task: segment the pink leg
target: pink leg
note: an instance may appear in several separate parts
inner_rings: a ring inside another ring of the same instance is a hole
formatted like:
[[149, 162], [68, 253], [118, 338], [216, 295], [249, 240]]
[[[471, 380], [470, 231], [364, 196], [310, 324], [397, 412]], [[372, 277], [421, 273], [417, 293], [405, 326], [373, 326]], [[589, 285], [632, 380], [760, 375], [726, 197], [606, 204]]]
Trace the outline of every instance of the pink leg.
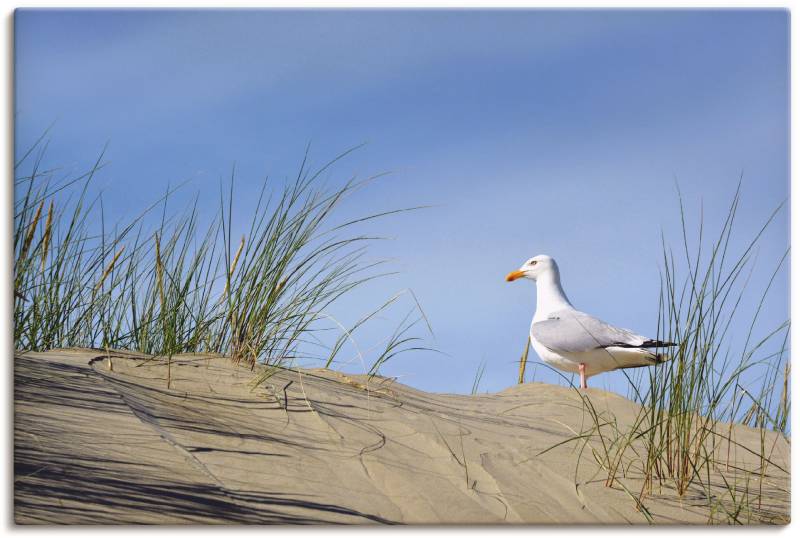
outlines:
[[581, 385], [581, 389], [587, 389], [588, 387], [586, 380], [585, 371], [585, 364], [580, 362], [579, 367], [580, 381]]

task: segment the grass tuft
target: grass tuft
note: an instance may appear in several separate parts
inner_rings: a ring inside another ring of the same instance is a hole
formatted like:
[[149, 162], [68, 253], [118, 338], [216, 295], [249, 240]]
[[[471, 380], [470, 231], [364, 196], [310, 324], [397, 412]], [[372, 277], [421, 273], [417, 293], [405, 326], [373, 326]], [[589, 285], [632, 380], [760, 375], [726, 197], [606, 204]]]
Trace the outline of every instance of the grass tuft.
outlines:
[[[331, 189], [320, 179], [351, 151], [344, 152], [319, 168], [310, 169], [306, 155], [295, 179], [280, 183], [263, 180], [249, 225], [232, 254], [235, 210], [235, 169], [219, 196], [219, 214], [206, 223], [200, 218], [197, 199], [183, 212], [172, 211], [174, 189], [168, 188], [163, 196], [135, 218], [107, 229], [102, 196], [90, 198], [92, 180], [102, 167], [103, 153], [87, 173], [60, 179], [55, 171], [42, 168], [47, 143], [43, 138], [16, 163], [14, 302], [14, 341], [17, 349], [40, 350], [75, 346], [134, 350], [165, 357], [184, 352], [223, 353], [254, 368], [259, 362], [270, 367], [292, 365], [297, 359], [316, 359], [331, 364], [346, 342], [334, 342], [329, 353], [314, 351], [325, 347], [334, 305], [367, 283], [391, 273], [380, 271], [383, 262], [366, 259], [367, 246], [378, 238], [357, 232], [373, 220], [409, 211], [400, 209], [369, 214], [342, 223], [337, 221], [337, 210], [345, 199], [377, 178], [352, 179]], [[421, 310], [414, 299], [415, 306], [365, 371], [373, 376], [390, 359], [408, 351], [424, 349], [414, 332]], [[397, 295], [380, 312], [396, 301]]]
[[[776, 482], [788, 481], [788, 472], [775, 457], [778, 450], [787, 450], [790, 406], [788, 341], [789, 320], [764, 330], [759, 323], [770, 288], [787, 259], [788, 251], [776, 262], [771, 276], [758, 293], [752, 280], [756, 248], [783, 205], [778, 206], [738, 252], [734, 248], [733, 227], [741, 201], [740, 181], [718, 234], [708, 239], [701, 214], [696, 237], [690, 237], [684, 206], [679, 192], [682, 244], [676, 253], [663, 241], [658, 339], [680, 343], [667, 351], [671, 360], [628, 377], [630, 397], [641, 406], [633, 420], [620, 423], [609, 411], [596, 408], [589, 393], [579, 392], [589, 426], [566, 441], [579, 443], [590, 452], [605, 475], [605, 485], [632, 492], [637, 507], [644, 515], [648, 501], [669, 490], [682, 499], [702, 504], [708, 510], [709, 522], [746, 523], [783, 521], [787, 510], [775, 507]], [[754, 427], [758, 440], [756, 444], [740, 426]], [[737, 336], [732, 327], [745, 327], [746, 334]]]

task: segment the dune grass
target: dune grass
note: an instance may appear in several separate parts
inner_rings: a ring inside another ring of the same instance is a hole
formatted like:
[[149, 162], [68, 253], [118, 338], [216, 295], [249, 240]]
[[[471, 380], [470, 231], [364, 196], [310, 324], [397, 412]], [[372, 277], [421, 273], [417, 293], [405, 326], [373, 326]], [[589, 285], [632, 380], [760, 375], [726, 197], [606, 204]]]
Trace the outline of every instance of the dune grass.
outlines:
[[486, 364], [486, 360], [481, 360], [476, 371], [471, 390], [470, 394], [475, 395], [477, 394], [482, 380], [485, 372]]
[[[653, 497], [668, 491], [707, 508], [710, 522], [744, 523], [785, 522], [787, 513], [773, 507], [774, 477], [788, 478], [789, 471], [775, 461], [774, 454], [782, 438], [788, 442], [790, 409], [788, 340], [789, 320], [769, 329], [757, 328], [770, 288], [788, 256], [788, 250], [776, 263], [770, 279], [762, 285], [756, 305], [745, 308], [758, 284], [751, 279], [755, 253], [760, 240], [783, 206], [778, 206], [740, 251], [734, 251], [733, 228], [742, 198], [740, 182], [718, 235], [707, 239], [701, 217], [697, 237], [690, 237], [683, 201], [679, 199], [683, 235], [681, 248], [676, 253], [664, 242], [658, 338], [680, 344], [666, 351], [672, 359], [657, 367], [635, 370], [629, 380], [629, 397], [641, 406], [633, 420], [620, 420], [604, 409], [595, 407], [590, 393], [579, 392], [588, 426], [568, 441], [579, 443], [581, 453], [588, 450], [605, 475], [605, 486], [624, 488], [645, 518], [651, 520], [647, 506]], [[758, 431], [759, 445], [740, 443], [737, 425], [748, 425]], [[747, 331], [742, 344], [742, 327]]]
[[526, 341], [525, 348], [520, 358], [519, 365], [519, 369], [518, 384], [521, 384], [525, 382], [525, 376], [527, 365], [528, 360], [528, 356], [531, 345], [530, 337], [529, 335]]
[[[336, 213], [343, 200], [377, 178], [351, 179], [331, 188], [320, 179], [353, 150], [347, 151], [320, 167], [311, 169], [307, 153], [296, 177], [285, 182], [263, 181], [245, 234], [234, 230], [240, 216], [234, 202], [239, 196], [235, 171], [219, 191], [219, 212], [213, 219], [201, 218], [197, 200], [185, 211], [173, 211], [175, 189], [169, 189], [130, 222], [108, 225], [101, 194], [91, 196], [93, 180], [103, 167], [103, 154], [86, 174], [62, 177], [60, 170], [43, 168], [46, 144], [43, 138], [15, 164], [14, 247], [14, 340], [16, 348], [37, 351], [63, 347], [93, 347], [105, 349], [128, 349], [165, 357], [184, 352], [208, 352], [224, 354], [253, 367], [259, 362], [268, 366], [291, 365], [298, 359], [317, 359], [329, 366], [344, 346], [344, 340], [327, 346], [329, 332], [339, 330], [332, 312], [334, 304], [366, 283], [390, 274], [381, 262], [366, 257], [368, 245], [379, 238], [358, 232], [372, 220], [411, 210], [403, 209], [373, 213], [341, 223]], [[415, 298], [410, 312], [402, 319], [387, 345], [366, 367], [373, 376], [390, 359], [414, 349], [424, 349], [414, 331], [423, 314]], [[401, 299], [399, 294], [372, 315], [368, 315], [346, 333], [351, 340], [355, 331]]]
[[[103, 154], [86, 173], [68, 177], [43, 165], [46, 145], [42, 140], [15, 165], [14, 243], [14, 340], [16, 348], [40, 351], [60, 347], [88, 347], [135, 350], [166, 357], [185, 352], [222, 353], [248, 365], [287, 366], [299, 359], [316, 359], [329, 367], [361, 328], [408, 296], [414, 303], [370, 360], [355, 346], [367, 374], [377, 375], [382, 365], [402, 353], [426, 348], [416, 329], [429, 325], [412, 292], [395, 294], [346, 328], [330, 313], [334, 304], [366, 283], [388, 274], [381, 261], [369, 261], [366, 248], [377, 237], [356, 232], [362, 223], [407, 210], [380, 212], [337, 224], [333, 217], [344, 199], [376, 178], [347, 181], [335, 188], [326, 188], [320, 180], [348, 151], [313, 171], [304, 160], [296, 177], [282, 185], [264, 181], [245, 233], [234, 232], [236, 174], [220, 190], [218, 216], [204, 224], [196, 202], [183, 212], [171, 212], [174, 190], [170, 189], [130, 222], [108, 225], [101, 195], [91, 195], [93, 178], [103, 170]], [[606, 486], [623, 488], [648, 520], [648, 503], [666, 489], [708, 507], [710, 521], [741, 523], [781, 520], [771, 509], [772, 478], [789, 474], [773, 457], [780, 436], [788, 436], [790, 410], [788, 321], [764, 332], [758, 323], [769, 290], [789, 254], [782, 255], [753, 308], [742, 310], [757, 283], [750, 280], [755, 251], [764, 233], [781, 208], [777, 208], [741, 251], [734, 252], [733, 227], [742, 198], [738, 188], [720, 231], [709, 240], [701, 220], [698, 236], [691, 239], [681, 199], [682, 246], [676, 253], [664, 243], [658, 338], [679, 343], [663, 366], [639, 370], [630, 378], [630, 398], [642, 406], [633, 420], [622, 421], [595, 407], [590, 394], [579, 393], [590, 426], [570, 439], [592, 455], [604, 473]], [[757, 429], [760, 445], [744, 447], [737, 438], [737, 423]], [[734, 350], [733, 327], [749, 329], [740, 350]], [[746, 467], [734, 456], [746, 448], [758, 463]], [[527, 346], [520, 363], [519, 381], [525, 377]], [[480, 366], [471, 391], [476, 394], [484, 369]]]

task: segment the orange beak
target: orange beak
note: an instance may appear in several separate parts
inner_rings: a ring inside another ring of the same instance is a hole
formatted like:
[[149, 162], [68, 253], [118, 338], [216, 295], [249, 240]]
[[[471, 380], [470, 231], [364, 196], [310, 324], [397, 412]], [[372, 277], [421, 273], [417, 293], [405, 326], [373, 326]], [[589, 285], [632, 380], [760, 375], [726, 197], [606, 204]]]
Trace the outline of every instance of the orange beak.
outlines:
[[513, 271], [508, 274], [505, 279], [508, 283], [509, 282], [513, 281], [524, 276], [524, 272], [522, 271], [516, 270], [518, 271]]

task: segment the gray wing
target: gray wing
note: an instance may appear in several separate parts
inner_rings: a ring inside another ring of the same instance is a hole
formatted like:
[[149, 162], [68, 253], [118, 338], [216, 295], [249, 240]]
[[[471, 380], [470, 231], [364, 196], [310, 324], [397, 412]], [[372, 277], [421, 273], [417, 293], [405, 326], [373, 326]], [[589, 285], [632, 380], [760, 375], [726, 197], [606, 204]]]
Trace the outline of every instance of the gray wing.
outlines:
[[556, 352], [578, 353], [595, 349], [614, 346], [629, 347], [661, 347], [653, 344], [670, 344], [647, 339], [628, 330], [612, 326], [597, 318], [576, 310], [562, 310], [553, 314], [546, 320], [534, 323], [531, 328], [531, 335], [545, 347]]

